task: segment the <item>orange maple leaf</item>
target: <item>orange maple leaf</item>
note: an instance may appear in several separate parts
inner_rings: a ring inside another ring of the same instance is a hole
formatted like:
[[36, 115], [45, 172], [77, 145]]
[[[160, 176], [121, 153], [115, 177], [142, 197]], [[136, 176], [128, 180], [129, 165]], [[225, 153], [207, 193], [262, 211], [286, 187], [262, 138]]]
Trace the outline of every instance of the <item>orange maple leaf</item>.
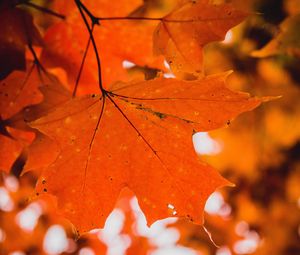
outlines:
[[[11, 73], [4, 79], [0, 81], [0, 158], [0, 169], [8, 173], [14, 162], [18, 157], [24, 148], [28, 146], [34, 140], [34, 135], [28, 128], [22, 131], [17, 129], [19, 129], [18, 125], [14, 125], [12, 120], [18, 112], [20, 114], [21, 110], [26, 106], [36, 104], [42, 101], [42, 95], [38, 89], [40, 79], [36, 68], [34, 64], [28, 62], [27, 72], [19, 71], [14, 71]], [[22, 116], [19, 117], [23, 120]]]
[[[47, 83], [43, 85], [40, 89], [43, 95], [44, 99], [40, 104], [28, 107], [24, 110], [24, 118], [26, 122], [32, 121], [37, 119], [51, 112], [54, 108], [59, 106], [63, 104], [71, 98], [71, 93], [57, 80], [55, 76], [47, 76], [50, 78]], [[22, 174], [34, 170], [39, 172], [45, 167], [52, 163], [56, 158], [59, 151], [58, 145], [53, 140], [41, 133], [37, 131], [36, 138], [33, 142], [28, 148], [28, 157], [23, 169]], [[16, 121], [16, 117], [15, 120], [10, 121], [12, 122]], [[40, 160], [35, 160], [38, 158]]]
[[[42, 78], [43, 82], [39, 88], [39, 97], [43, 96], [43, 100], [38, 104], [32, 105], [25, 108], [23, 110], [6, 121], [9, 126], [28, 131], [33, 131], [27, 124], [28, 122], [33, 121], [49, 113], [56, 107], [71, 99], [71, 94], [59, 81], [55, 76], [48, 73], [44, 73]], [[28, 153], [27, 159], [22, 172], [23, 174], [29, 171], [39, 171], [54, 161], [58, 152], [57, 144], [51, 139], [40, 132], [36, 132], [36, 137], [32, 144], [27, 147]], [[31, 91], [32, 87], [26, 87], [25, 92], [28, 90], [29, 95], [27, 99], [33, 101], [37, 92]], [[24, 101], [23, 104], [19, 104], [19, 108], [24, 105]], [[39, 83], [33, 83], [34, 87]], [[0, 103], [0, 110], [2, 105]]]
[[235, 26], [243, 20], [247, 16], [244, 12], [237, 10], [230, 4], [222, 4], [220, 5], [210, 4], [208, 0], [185, 1], [168, 15], [164, 17], [154, 33], [154, 47], [156, 54], [163, 54], [166, 58], [172, 69], [176, 73], [201, 73], [202, 69], [202, 50], [205, 44], [210, 42], [224, 39], [226, 33], [230, 28]]
[[33, 63], [28, 62], [27, 70], [26, 72], [20, 71], [14, 71], [8, 76], [4, 79], [0, 81], [0, 115], [3, 119], [7, 119], [11, 117], [17, 113], [25, 107], [31, 105], [36, 104], [42, 101], [42, 95], [38, 88], [40, 84], [40, 78], [37, 69]]
[[43, 172], [37, 187], [38, 192], [48, 192], [58, 197], [58, 204], [64, 215], [71, 220], [80, 231], [84, 231], [103, 226], [106, 218], [113, 208], [120, 192], [125, 186], [134, 191], [150, 225], [159, 219], [174, 215], [186, 217], [197, 223], [202, 223], [202, 213], [206, 199], [216, 188], [230, 184], [211, 167], [197, 158], [192, 143], [192, 134], [196, 131], [203, 131], [219, 127], [242, 112], [251, 110], [259, 105], [262, 100], [255, 98], [249, 98], [248, 94], [230, 91], [224, 83], [228, 74], [218, 74], [194, 81], [158, 78], [154, 80], [128, 84], [115, 84], [109, 91], [103, 90], [101, 95], [93, 95], [72, 99], [45, 116], [31, 123], [32, 126], [56, 141], [62, 150], [56, 160]]

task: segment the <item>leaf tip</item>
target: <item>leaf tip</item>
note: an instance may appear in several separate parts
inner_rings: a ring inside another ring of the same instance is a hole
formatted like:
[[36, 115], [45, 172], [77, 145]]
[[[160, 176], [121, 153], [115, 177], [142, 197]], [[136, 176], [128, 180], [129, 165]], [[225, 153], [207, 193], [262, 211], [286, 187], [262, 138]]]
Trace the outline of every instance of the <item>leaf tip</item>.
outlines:
[[278, 95], [280, 96], [269, 96], [263, 97], [261, 98], [261, 102], [267, 102], [280, 99], [284, 96]]

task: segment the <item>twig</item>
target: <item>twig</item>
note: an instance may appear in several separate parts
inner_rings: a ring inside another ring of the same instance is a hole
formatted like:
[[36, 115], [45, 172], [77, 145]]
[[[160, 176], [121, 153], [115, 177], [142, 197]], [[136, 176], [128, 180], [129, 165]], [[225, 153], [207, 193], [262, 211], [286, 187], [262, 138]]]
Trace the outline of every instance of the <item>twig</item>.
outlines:
[[[76, 95], [79, 83], [79, 79], [80, 80], [83, 69], [87, 54], [90, 44], [91, 40], [90, 36], [84, 53], [84, 54], [80, 67], [79, 72], [77, 76], [74, 88], [72, 95], [72, 97], [75, 97]], [[93, 32], [94, 25], [92, 25], [92, 30]]]
[[61, 19], [65, 19], [66, 18], [65, 15], [58, 13], [45, 7], [41, 6], [38, 5], [29, 1], [19, 1], [21, 2], [17, 4], [22, 4], [24, 5], [32, 8], [42, 12], [53, 16]]
[[93, 32], [88, 23], [87, 19], [84, 14], [83, 11], [84, 10], [92, 21], [92, 27], [96, 24], [100, 25], [99, 24], [99, 21], [93, 16], [81, 2], [80, 0], [74, 0], [76, 4], [84, 22], [89, 33], [90, 37], [94, 50], [96, 58], [97, 64], [98, 79], [99, 87], [102, 93], [106, 91], [104, 89], [102, 83], [102, 82], [101, 63], [100, 58], [96, 44], [93, 34]]

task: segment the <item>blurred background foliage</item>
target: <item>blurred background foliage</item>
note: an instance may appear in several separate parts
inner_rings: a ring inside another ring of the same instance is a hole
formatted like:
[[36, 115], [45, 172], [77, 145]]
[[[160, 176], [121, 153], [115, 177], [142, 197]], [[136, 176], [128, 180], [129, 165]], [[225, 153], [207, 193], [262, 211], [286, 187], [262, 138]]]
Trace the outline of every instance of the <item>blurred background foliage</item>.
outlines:
[[[249, 254], [300, 254], [300, 212], [300, 171], [299, 167], [300, 159], [300, 103], [299, 99], [300, 93], [300, 39], [299, 34], [300, 16], [300, 1], [294, 0], [269, 0], [247, 1], [235, 1], [240, 8], [250, 11], [252, 15], [242, 24], [232, 30], [232, 34], [222, 43], [212, 43], [206, 47], [206, 73], [213, 73], [233, 69], [234, 73], [230, 76], [229, 84], [232, 88], [247, 91], [254, 95], [282, 95], [280, 99], [276, 100], [238, 118], [227, 128], [209, 133], [223, 146], [221, 152], [212, 156], [206, 156], [206, 160], [221, 171], [223, 175], [236, 184], [236, 188], [221, 190], [231, 209], [230, 215], [224, 217], [223, 228], [218, 227], [219, 222], [207, 215], [207, 225], [214, 236], [219, 239], [217, 243], [228, 246], [232, 254], [244, 254], [234, 237], [235, 233], [240, 239], [247, 240], [246, 235], [253, 231], [259, 235], [258, 247], [243, 252]], [[189, 237], [181, 240], [187, 244], [194, 234], [192, 230]], [[213, 254], [214, 249], [212, 245], [205, 254]], [[206, 243], [199, 249], [208, 250]], [[244, 228], [242, 232], [238, 232], [242, 224]]]

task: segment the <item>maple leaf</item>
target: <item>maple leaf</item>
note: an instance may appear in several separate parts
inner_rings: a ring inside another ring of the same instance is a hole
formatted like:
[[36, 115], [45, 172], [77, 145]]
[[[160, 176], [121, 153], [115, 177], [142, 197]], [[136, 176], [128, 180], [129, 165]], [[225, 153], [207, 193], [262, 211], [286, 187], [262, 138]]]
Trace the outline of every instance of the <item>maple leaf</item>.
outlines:
[[[40, 79], [34, 63], [28, 63], [26, 72], [20, 71], [14, 71], [1, 81], [0, 82], [0, 160], [0, 169], [8, 173], [10, 170], [13, 164], [24, 148], [28, 146], [34, 140], [34, 134], [28, 129], [22, 127], [20, 131], [18, 125], [15, 126], [11, 120], [13, 118], [26, 106], [38, 103], [42, 100], [42, 96], [38, 89]], [[23, 120], [23, 116], [18, 117]]]
[[[8, 76], [0, 82], [0, 138], [1, 142], [0, 169], [8, 172], [13, 163], [26, 146], [29, 153], [28, 158], [23, 170], [23, 174], [29, 170], [37, 170], [43, 166], [47, 166], [54, 160], [58, 150], [56, 143], [47, 137], [37, 131], [35, 141], [33, 130], [27, 124], [28, 121], [32, 121], [48, 113], [54, 107], [69, 99], [71, 95], [56, 78], [48, 73], [41, 74], [38, 66], [34, 63], [28, 61], [27, 72], [18, 71], [14, 71]], [[53, 155], [49, 155], [49, 151], [53, 151]], [[39, 160], [35, 160], [38, 156]]]
[[[71, 98], [71, 93], [55, 78], [57, 77], [50, 75], [47, 83], [43, 85], [40, 89], [43, 95], [43, 100], [40, 104], [28, 107], [24, 111], [23, 115], [26, 122], [32, 121], [37, 119], [47, 114], [60, 105], [67, 101]], [[34, 170], [39, 172], [45, 167], [50, 165], [55, 159], [59, 151], [58, 144], [48, 137], [41, 133], [37, 131], [36, 137], [32, 144], [28, 148], [28, 157], [23, 169], [22, 174], [24, 174], [29, 171], [33, 171]], [[16, 125], [18, 121], [16, 117], [10, 121]], [[35, 160], [39, 157], [39, 161]]]
[[244, 12], [237, 10], [230, 4], [224, 4], [220, 5], [210, 4], [208, 0], [192, 0], [190, 1], [185, 1], [169, 14], [162, 19], [154, 34], [154, 49], [157, 54], [163, 54], [166, 58], [171, 67], [173, 72], [178, 73], [200, 73], [202, 70], [202, 49], [204, 45], [210, 42], [224, 39], [226, 33], [229, 29], [242, 21], [247, 16]]
[[[31, 105], [26, 107], [21, 111], [5, 121], [8, 126], [27, 131], [34, 131], [27, 124], [28, 122], [33, 121], [45, 115], [50, 112], [56, 107], [62, 104], [71, 98], [71, 94], [60, 82], [55, 76], [48, 73], [45, 73], [42, 78], [43, 81], [37, 91], [37, 85], [40, 83], [36, 80], [26, 83], [34, 85], [25, 87], [22, 91], [27, 92], [28, 96], [20, 102], [17, 109], [21, 108], [24, 105], [28, 105], [25, 100], [29, 100], [33, 103], [35, 100], [36, 94], [44, 99], [38, 104]], [[43, 167], [47, 166], [54, 161], [59, 150], [56, 143], [52, 139], [37, 131], [35, 129], [36, 137], [32, 144], [29, 145], [27, 149], [28, 153], [27, 159], [23, 169], [22, 174], [34, 170], [39, 172]], [[22, 80], [21, 80], [15, 85], [22, 84]], [[12, 82], [8, 82], [7, 85], [12, 85]], [[11, 112], [6, 110], [6, 115]], [[16, 92], [13, 89], [12, 92]], [[2, 105], [0, 104], [0, 110]], [[35, 159], [39, 158], [39, 160]]]
[[[36, 66], [34, 63], [27, 61], [27, 68], [26, 72], [16, 70], [11, 73], [4, 79], [0, 83], [0, 139], [1, 143], [0, 150], [0, 170], [7, 172], [9, 172], [13, 164], [23, 150], [25, 148], [33, 141], [34, 135], [24, 122], [22, 109], [30, 105], [36, 104], [42, 101], [42, 95], [38, 88], [40, 84], [40, 77]], [[19, 124], [15, 125], [15, 118], [19, 118], [22, 122], [20, 129]]]
[[43, 173], [36, 188], [38, 192], [48, 192], [58, 197], [58, 204], [63, 214], [72, 221], [81, 232], [103, 226], [106, 218], [113, 208], [120, 192], [125, 187], [129, 187], [138, 197], [140, 205], [146, 216], [149, 224], [159, 219], [173, 215], [186, 217], [197, 223], [202, 223], [202, 212], [207, 198], [216, 188], [229, 184], [212, 167], [198, 160], [192, 144], [192, 134], [196, 131], [208, 130], [219, 127], [242, 112], [251, 110], [260, 104], [262, 99], [250, 98], [248, 94], [230, 91], [224, 83], [228, 74], [219, 74], [195, 81], [185, 81], [159, 78], [154, 80], [128, 84], [117, 83], [108, 91], [103, 90], [103, 95], [91, 95], [70, 100], [47, 115], [31, 123], [32, 126], [56, 141], [60, 144], [61, 152], [55, 161]]
[[38, 88], [40, 84], [40, 77], [38, 73], [37, 69], [34, 63], [28, 62], [27, 68], [26, 72], [20, 71], [15, 71], [5, 78], [4, 80], [0, 81], [0, 116], [4, 119], [8, 119], [21, 110], [26, 106], [36, 104], [42, 101], [42, 95]]

